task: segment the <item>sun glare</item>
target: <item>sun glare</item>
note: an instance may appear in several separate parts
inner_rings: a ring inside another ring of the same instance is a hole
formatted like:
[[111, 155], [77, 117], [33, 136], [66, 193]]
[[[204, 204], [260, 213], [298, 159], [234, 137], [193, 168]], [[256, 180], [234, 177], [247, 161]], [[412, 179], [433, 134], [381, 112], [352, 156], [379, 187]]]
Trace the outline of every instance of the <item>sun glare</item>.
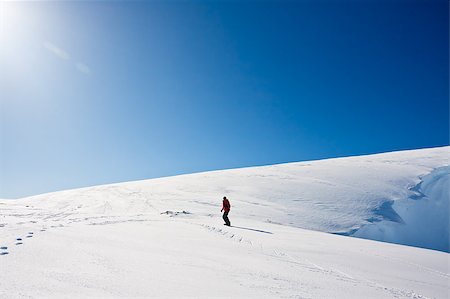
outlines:
[[24, 12], [22, 8], [22, 4], [18, 3], [10, 2], [5, 2], [1, 1], [0, 4], [0, 44], [2, 47], [9, 46], [17, 41], [22, 33], [23, 24], [26, 22], [26, 18]]

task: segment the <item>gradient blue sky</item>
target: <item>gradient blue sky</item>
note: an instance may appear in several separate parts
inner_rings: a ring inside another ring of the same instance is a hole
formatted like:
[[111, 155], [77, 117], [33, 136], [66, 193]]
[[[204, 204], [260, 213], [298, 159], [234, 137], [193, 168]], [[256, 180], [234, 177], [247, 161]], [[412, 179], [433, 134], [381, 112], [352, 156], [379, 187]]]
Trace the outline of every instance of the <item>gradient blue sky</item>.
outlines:
[[1, 115], [0, 198], [13, 198], [69, 188], [211, 170], [448, 145], [449, 141], [449, 60], [448, 1], [271, 1], [95, 2], [50, 2], [0, 3], [0, 91]]

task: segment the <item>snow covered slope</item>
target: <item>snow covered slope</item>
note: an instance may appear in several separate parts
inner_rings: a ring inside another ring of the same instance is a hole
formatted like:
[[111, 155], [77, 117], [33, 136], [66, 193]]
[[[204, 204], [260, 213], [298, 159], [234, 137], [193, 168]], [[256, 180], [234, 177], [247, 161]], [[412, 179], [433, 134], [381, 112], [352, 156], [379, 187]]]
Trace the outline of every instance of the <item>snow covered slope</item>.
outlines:
[[[449, 147], [355, 157], [210, 172], [57, 192], [11, 201], [0, 201], [0, 298], [119, 298], [182, 297], [215, 298], [449, 298], [450, 277], [448, 248], [449, 232]], [[230, 217], [234, 227], [223, 227], [220, 212], [221, 198], [226, 194], [233, 205]], [[349, 235], [437, 249], [442, 251], [423, 249], [342, 236], [336, 234]]]
[[[185, 210], [198, 215], [217, 215], [217, 208], [221, 203], [221, 198], [224, 194], [232, 200], [233, 215], [250, 219], [287, 225], [318, 231], [350, 235], [441, 250], [449, 252], [449, 201], [450, 147], [397, 152], [374, 155], [343, 158], [209, 172], [65, 191], [32, 197], [19, 201], [30, 206], [44, 207], [67, 215], [84, 213], [106, 215], [154, 212], [158, 213], [168, 210]], [[365, 229], [358, 232], [361, 227]]]

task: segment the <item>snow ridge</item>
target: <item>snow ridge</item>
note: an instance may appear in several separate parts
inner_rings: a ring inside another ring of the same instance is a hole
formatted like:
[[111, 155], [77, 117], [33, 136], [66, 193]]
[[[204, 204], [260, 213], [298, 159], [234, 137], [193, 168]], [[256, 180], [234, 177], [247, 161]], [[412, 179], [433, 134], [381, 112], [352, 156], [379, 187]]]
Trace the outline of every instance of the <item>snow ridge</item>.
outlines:
[[[448, 216], [440, 212], [439, 220], [432, 215], [434, 210], [445, 211], [449, 201], [448, 184], [449, 147], [435, 148], [342, 158], [208, 172], [108, 185], [51, 193], [22, 199], [21, 202], [66, 214], [80, 213], [116, 215], [183, 210], [199, 215], [211, 215], [215, 210], [223, 194], [232, 199], [233, 215], [246, 218], [331, 233], [340, 234], [448, 251], [448, 237], [442, 238], [448, 225]], [[417, 213], [415, 218], [408, 217], [413, 205], [421, 209], [429, 207], [428, 219], [436, 218], [432, 226], [419, 226], [426, 219]], [[427, 186], [433, 187], [432, 191], [423, 190]], [[408, 238], [403, 237], [406, 228]], [[428, 192], [426, 197], [421, 196], [423, 192]], [[414, 201], [410, 199], [424, 198]]]
[[411, 192], [409, 197], [391, 203], [390, 209], [383, 213], [390, 213], [394, 211], [396, 217], [383, 217], [386, 219], [379, 222], [366, 225], [352, 234], [352, 236], [395, 243], [427, 248], [450, 252], [449, 240], [450, 182], [450, 166], [444, 166], [435, 169], [428, 174], [422, 177], [419, 183], [410, 188]]

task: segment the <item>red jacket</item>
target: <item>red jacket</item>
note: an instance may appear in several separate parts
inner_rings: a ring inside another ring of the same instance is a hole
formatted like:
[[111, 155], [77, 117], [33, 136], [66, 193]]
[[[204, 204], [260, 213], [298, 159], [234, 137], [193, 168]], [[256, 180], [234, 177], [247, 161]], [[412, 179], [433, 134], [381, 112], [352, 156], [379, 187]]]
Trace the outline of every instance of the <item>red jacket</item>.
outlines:
[[228, 199], [224, 199], [223, 202], [222, 210], [226, 211], [224, 212], [229, 212], [231, 207], [230, 202], [229, 203]]

